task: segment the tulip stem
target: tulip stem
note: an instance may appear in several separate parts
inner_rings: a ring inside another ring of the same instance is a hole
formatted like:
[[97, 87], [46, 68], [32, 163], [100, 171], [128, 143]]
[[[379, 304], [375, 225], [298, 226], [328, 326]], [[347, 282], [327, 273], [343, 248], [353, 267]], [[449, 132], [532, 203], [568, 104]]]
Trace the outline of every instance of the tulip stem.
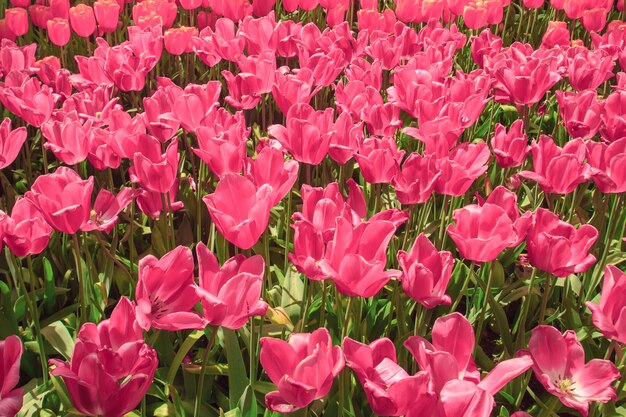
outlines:
[[463, 284], [462, 288], [451, 307], [450, 312], [451, 313], [455, 312], [460, 302], [462, 297], [465, 293], [466, 292], [469, 285], [469, 282], [473, 274], [473, 270], [475, 265], [475, 261], [472, 261], [469, 267], [468, 273]]
[[[44, 342], [42, 337], [39, 319], [39, 313], [36, 304], [30, 296], [30, 294], [27, 290], [25, 283], [21, 264], [14, 255], [10, 255], [17, 273], [21, 290], [23, 293], [25, 302], [31, 317], [35, 331], [39, 352], [42, 369], [43, 384], [46, 384], [48, 380], [48, 368]], [[31, 281], [31, 286], [33, 286], [34, 278], [32, 268], [29, 266]]]
[[487, 304], [487, 300], [490, 296], [493, 280], [493, 262], [489, 262], [481, 265], [481, 275], [478, 279], [483, 280], [482, 274], [483, 270], [489, 266], [489, 275], [485, 292], [485, 301], [482, 306], [479, 315], [479, 320], [476, 329], [475, 338], [476, 336], [476, 345], [478, 345], [481, 337], [484, 324]]
[[542, 324], [545, 322], [545, 317], [548, 300], [550, 297], [554, 283], [554, 281], [551, 274], [546, 274], [546, 287], [542, 298], [542, 302], [540, 312], [539, 319]]
[[522, 309], [521, 315], [517, 324], [517, 329], [515, 329], [517, 339], [516, 344], [519, 348], [525, 345], [526, 322], [529, 310], [531, 297], [532, 297], [532, 292], [537, 271], [537, 269], [533, 268], [529, 281], [528, 288], [528, 293], [523, 300]]
[[77, 277], [79, 289], [79, 298], [81, 313], [79, 323], [81, 325], [88, 321], [87, 299], [84, 286], [84, 279], [81, 260], [80, 254], [80, 250], [78, 240], [76, 233], [72, 235], [72, 242], [74, 255], [76, 266]]
[[218, 328], [214, 327], [207, 345], [203, 358], [203, 360], [199, 375], [198, 390], [196, 393], [194, 408], [194, 417], [198, 417], [199, 415], [201, 403], [201, 398], [203, 394], [205, 375], [209, 357], [211, 351], [217, 334]]

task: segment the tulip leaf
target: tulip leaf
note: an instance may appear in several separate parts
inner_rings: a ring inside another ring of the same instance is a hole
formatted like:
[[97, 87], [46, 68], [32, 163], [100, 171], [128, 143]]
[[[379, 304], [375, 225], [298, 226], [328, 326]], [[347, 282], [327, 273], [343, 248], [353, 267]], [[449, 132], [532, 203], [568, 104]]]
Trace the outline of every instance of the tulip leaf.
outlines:
[[74, 341], [64, 324], [60, 321], [56, 321], [41, 329], [41, 333], [51, 346], [68, 360], [69, 360], [74, 349]]
[[56, 301], [55, 286], [54, 278], [53, 273], [52, 266], [49, 260], [45, 257], [43, 257], [42, 261], [44, 272], [44, 287], [43, 306], [45, 311], [51, 311], [54, 307]]
[[166, 379], [168, 387], [172, 385], [175, 378], [177, 372], [184, 358], [195, 343], [198, 339], [205, 334], [201, 331], [197, 330], [190, 333], [182, 344], [174, 357], [169, 369], [168, 370]]
[[238, 401], [243, 395], [247, 387], [248, 382], [248, 378], [243, 359], [242, 353], [237, 335], [235, 331], [227, 329], [223, 329], [224, 343], [224, 347], [226, 352], [227, 360], [229, 367], [229, 403], [231, 409], [237, 406]]
[[238, 407], [242, 411], [242, 415], [246, 417], [256, 417], [258, 413], [257, 400], [252, 386], [248, 385], [245, 389], [243, 394], [239, 400]]

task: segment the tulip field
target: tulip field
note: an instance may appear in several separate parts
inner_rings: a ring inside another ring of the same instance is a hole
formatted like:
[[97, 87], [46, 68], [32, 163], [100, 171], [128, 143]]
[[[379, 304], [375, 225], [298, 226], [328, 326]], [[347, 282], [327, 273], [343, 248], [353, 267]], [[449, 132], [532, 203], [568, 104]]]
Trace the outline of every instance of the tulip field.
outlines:
[[626, 417], [626, 17], [624, 0], [1, 0], [0, 5], [0, 417], [220, 417], [373, 417]]

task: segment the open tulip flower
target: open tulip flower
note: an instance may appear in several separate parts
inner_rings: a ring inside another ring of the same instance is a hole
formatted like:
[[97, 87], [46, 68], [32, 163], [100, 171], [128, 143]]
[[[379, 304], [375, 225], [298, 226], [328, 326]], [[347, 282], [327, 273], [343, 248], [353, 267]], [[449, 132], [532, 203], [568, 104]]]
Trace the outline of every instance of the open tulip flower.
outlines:
[[0, 10], [0, 417], [43, 415], [117, 417], [146, 415], [339, 417], [344, 416], [465, 417], [574, 415], [611, 417], [624, 414], [626, 393], [626, 24], [626, 0], [4, 0]]

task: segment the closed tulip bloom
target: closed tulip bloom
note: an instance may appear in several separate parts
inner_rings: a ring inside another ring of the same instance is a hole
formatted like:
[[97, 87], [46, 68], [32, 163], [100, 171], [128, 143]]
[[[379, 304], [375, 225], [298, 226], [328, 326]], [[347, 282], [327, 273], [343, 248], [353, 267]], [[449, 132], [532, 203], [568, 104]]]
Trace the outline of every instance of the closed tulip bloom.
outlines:
[[236, 174], [226, 174], [219, 181], [214, 193], [203, 197], [203, 200], [208, 207], [209, 213], [219, 232], [230, 242], [242, 249], [249, 249], [258, 241], [268, 224], [272, 200], [272, 187], [266, 184], [257, 188], [250, 179]]
[[79, 331], [71, 359], [69, 363], [53, 359], [48, 362], [54, 367], [49, 373], [64, 380], [72, 403], [78, 412], [87, 416], [120, 417], [137, 407], [141, 400], [152, 383], [158, 363], [157, 352], [144, 342], [141, 328], [136, 324], [134, 306], [126, 297], [122, 297], [113, 311], [110, 318], [97, 324], [89, 323], [84, 324]]
[[530, 8], [533, 9], [539, 8], [543, 6], [544, 0], [523, 0], [523, 3], [524, 7]]
[[600, 330], [605, 337], [622, 343], [626, 343], [626, 274], [614, 265], [607, 265], [604, 270], [603, 286], [599, 304], [588, 302], [585, 304], [591, 311], [593, 324]]
[[549, 210], [538, 208], [533, 217], [533, 221], [528, 230], [526, 241], [529, 261], [533, 266], [559, 277], [565, 277], [571, 274], [584, 272], [596, 262], [596, 258], [588, 252], [598, 238], [598, 232], [592, 225], [584, 224], [577, 229], [570, 224], [561, 220]]
[[498, 123], [495, 127], [494, 135], [490, 142], [498, 165], [502, 168], [518, 167], [522, 165], [531, 149], [528, 143], [528, 138], [524, 131], [524, 123], [522, 119], [518, 119], [511, 124], [508, 133], [504, 126]]
[[16, 415], [22, 407], [23, 401], [23, 388], [15, 388], [19, 382], [20, 376], [20, 363], [23, 352], [23, 346], [19, 336], [11, 335], [0, 342], [0, 362], [2, 366], [0, 373], [0, 411], [3, 416], [12, 417]]
[[76, 233], [89, 218], [91, 207], [91, 199], [94, 181], [93, 176], [84, 181], [74, 170], [64, 167], [60, 167], [53, 173], [39, 176], [25, 195], [42, 214], [44, 218], [50, 226], [57, 231], [71, 234]]
[[178, 28], [171, 28], [165, 31], [163, 39], [164, 39], [164, 45], [167, 52], [172, 55], [177, 56], [187, 53], [193, 52], [193, 48], [192, 39], [194, 36], [198, 36], [198, 29], [194, 27], [180, 27]]
[[288, 259], [296, 268], [300, 272], [312, 280], [324, 280], [328, 278], [325, 272], [321, 269], [320, 262], [324, 259], [325, 249], [325, 244], [322, 232], [316, 229], [312, 224], [307, 221], [297, 221], [291, 226], [294, 230], [293, 253], [288, 253]]
[[47, 27], [48, 35], [50, 40], [53, 44], [61, 47], [66, 45], [69, 42], [71, 34], [70, 25], [68, 19], [56, 18], [47, 21]]
[[434, 405], [435, 399], [433, 394], [428, 391], [429, 375], [423, 371], [411, 376], [397, 363], [395, 347], [392, 341], [387, 338], [378, 339], [368, 345], [363, 344], [347, 337], [343, 341], [342, 347], [346, 358], [346, 365], [354, 371], [364, 390], [373, 412], [378, 415], [391, 416], [399, 416], [407, 414], [410, 410], [414, 413], [420, 411], [426, 412]]
[[570, 46], [570, 34], [569, 30], [567, 26], [567, 22], [559, 21], [550, 21], [542, 39], [541, 47], [546, 48], [552, 48], [556, 46], [566, 47]]
[[67, 165], [75, 165], [85, 160], [90, 151], [91, 145], [89, 139], [93, 122], [90, 119], [83, 123], [77, 116], [76, 119], [68, 118], [62, 121], [56, 121], [50, 120], [44, 123], [41, 128], [43, 136], [46, 138], [45, 148], [51, 150], [56, 157]]
[[320, 264], [323, 272], [334, 280], [337, 290], [344, 295], [368, 298], [376, 295], [392, 277], [400, 275], [399, 271], [391, 270], [385, 271], [387, 256], [387, 247], [396, 229], [392, 221], [382, 220], [372, 220], [354, 225], [343, 217], [337, 217], [335, 233], [332, 241], [328, 244], [324, 260]]
[[69, 18], [70, 0], [49, 0], [49, 3], [53, 17], [57, 17], [68, 20]]
[[196, 293], [196, 287], [193, 274], [194, 266], [193, 256], [189, 248], [179, 246], [159, 259], [151, 255], [142, 258], [138, 264], [138, 278], [136, 294], [137, 307], [136, 311], [138, 324], [146, 331], [152, 328], [173, 331], [188, 329], [204, 329], [206, 322], [198, 313], [192, 311], [194, 307], [200, 300]]
[[120, 12], [120, 6], [116, 0], [98, 0], [94, 2], [93, 7], [94, 14], [97, 22], [99, 31], [107, 33], [113, 32], [117, 29]]
[[327, 329], [321, 328], [311, 333], [291, 333], [287, 341], [266, 337], [260, 338], [260, 363], [271, 381], [276, 385], [278, 390], [266, 394], [265, 403], [270, 410], [282, 413], [288, 413], [305, 407], [316, 399], [322, 398], [328, 394], [335, 378], [341, 371], [345, 364], [344, 355], [339, 346], [332, 346], [332, 339]]
[[315, 165], [319, 165], [328, 152], [330, 145], [330, 141], [334, 133], [333, 126], [333, 108], [328, 108], [324, 111], [315, 111], [310, 105], [303, 103], [299, 103], [291, 106], [287, 114], [286, 121], [286, 126], [278, 125], [273, 125], [268, 128], [268, 133], [279, 141], [284, 148], [299, 162]]
[[209, 325], [220, 326], [234, 330], [243, 327], [252, 316], [264, 316], [268, 308], [268, 304], [260, 299], [265, 265], [264, 258], [258, 254], [246, 259], [242, 254], [228, 259], [220, 269], [216, 256], [200, 241], [196, 248], [199, 265], [199, 285], [196, 289], [197, 294], [202, 300], [203, 314]]
[[131, 181], [138, 183], [143, 187], [150, 191], [166, 194], [171, 188], [178, 175], [178, 167], [179, 157], [177, 140], [173, 140], [167, 147], [165, 154], [161, 154], [161, 146], [159, 141], [148, 135], [140, 135], [141, 144], [146, 146], [138, 147], [138, 151], [133, 155], [133, 165], [130, 170]]
[[595, 90], [585, 90], [579, 93], [557, 91], [556, 96], [559, 107], [559, 112], [565, 124], [566, 130], [573, 138], [590, 139], [599, 131], [602, 123], [602, 118], [603, 102], [599, 101]]
[[296, 181], [298, 176], [299, 165], [297, 161], [291, 160], [285, 161], [282, 151], [272, 148], [266, 148], [257, 154], [256, 159], [248, 159], [245, 170], [246, 176], [252, 180], [256, 187], [260, 187], [264, 184], [269, 184], [272, 188], [271, 207], [275, 206], [289, 193]]
[[541, 325], [533, 329], [527, 351], [519, 352], [528, 355], [532, 358], [534, 374], [548, 392], [557, 397], [564, 405], [575, 409], [586, 417], [588, 414], [590, 402], [606, 403], [617, 398], [613, 382], [620, 378], [620, 373], [615, 365], [608, 360], [594, 359], [586, 363], [584, 350], [574, 331], [569, 330], [562, 334], [559, 330], [551, 326]]
[[0, 124], [0, 170], [12, 164], [17, 157], [18, 154], [27, 137], [27, 132], [25, 127], [21, 127], [16, 129], [12, 129], [12, 124], [11, 119], [7, 117]]
[[598, 189], [604, 193], [619, 193], [626, 192], [626, 138], [623, 138], [609, 144], [602, 142], [587, 142], [588, 161], [592, 169], [592, 177]]
[[549, 136], [541, 135], [538, 142], [534, 140], [531, 146], [533, 161], [533, 171], [520, 171], [520, 176], [537, 182], [545, 193], [568, 194], [574, 191], [578, 185], [589, 180], [591, 173], [590, 167], [585, 161], [586, 152], [585, 143], [580, 139], [568, 141], [562, 149]]
[[194, 10], [202, 6], [202, 0], [179, 0], [179, 2], [182, 8], [186, 10]]
[[70, 8], [70, 14], [69, 18], [71, 26], [74, 32], [80, 36], [86, 38], [95, 32], [96, 26], [96, 21], [93, 8], [85, 4], [81, 3], [74, 7]]
[[503, 7], [502, 0], [468, 0], [465, 5], [462, 14], [464, 22], [469, 29], [478, 29], [485, 26], [493, 24], [499, 24], [503, 18]]
[[433, 308], [440, 304], [447, 305], [451, 304], [451, 297], [444, 293], [450, 280], [455, 258], [447, 251], [438, 251], [424, 234], [420, 233], [409, 252], [399, 251], [397, 255], [398, 261], [403, 273], [401, 277], [403, 290], [413, 299], [428, 308]]
[[26, 9], [19, 7], [11, 8], [5, 10], [5, 22], [9, 30], [17, 36], [21, 36], [28, 33], [29, 25], [28, 11]]
[[4, 241], [14, 255], [20, 257], [39, 254], [47, 247], [52, 231], [52, 229], [44, 219], [43, 215], [39, 211], [27, 198], [19, 198], [15, 204], [11, 213], [11, 217], [6, 219], [6, 227]]

